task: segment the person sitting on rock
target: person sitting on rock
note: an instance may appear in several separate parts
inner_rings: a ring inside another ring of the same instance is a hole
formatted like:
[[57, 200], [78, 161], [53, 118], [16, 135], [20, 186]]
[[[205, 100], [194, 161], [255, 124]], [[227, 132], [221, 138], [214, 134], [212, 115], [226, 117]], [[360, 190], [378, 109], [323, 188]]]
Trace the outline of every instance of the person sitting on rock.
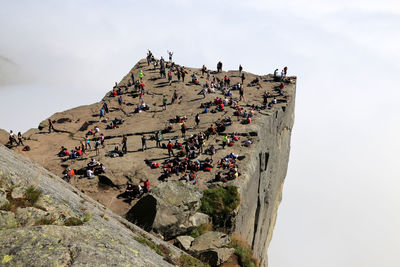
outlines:
[[93, 179], [94, 177], [93, 171], [89, 168], [86, 170], [86, 175], [88, 178], [89, 179]]

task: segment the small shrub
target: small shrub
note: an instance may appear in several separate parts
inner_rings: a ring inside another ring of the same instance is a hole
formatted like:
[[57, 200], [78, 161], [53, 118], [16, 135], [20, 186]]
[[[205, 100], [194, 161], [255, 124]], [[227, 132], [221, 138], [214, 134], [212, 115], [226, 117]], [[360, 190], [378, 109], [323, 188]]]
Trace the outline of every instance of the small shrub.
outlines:
[[181, 254], [181, 255], [178, 260], [178, 265], [182, 267], [209, 267], [209, 265], [201, 261], [200, 260], [186, 254]]
[[43, 218], [41, 219], [36, 221], [34, 225], [36, 226], [41, 225], [51, 225], [55, 222], [55, 218], [49, 218], [51, 219]]
[[86, 214], [85, 212], [85, 216], [82, 221], [83, 221], [83, 223], [87, 222], [91, 220], [92, 216], [91, 214], [87, 212]]
[[203, 197], [201, 201], [201, 211], [209, 215], [213, 218], [213, 223], [222, 221], [225, 225], [226, 220], [233, 211], [237, 208], [240, 203], [240, 196], [236, 186], [228, 186], [227, 187], [223, 187], [208, 189], [203, 192]]
[[33, 206], [39, 199], [42, 193], [42, 191], [41, 190], [34, 187], [35, 186], [30, 186], [26, 189], [25, 194], [25, 199], [29, 204]]
[[12, 202], [8, 201], [6, 202], [1, 206], [0, 205], [0, 210], [7, 211], [11, 211], [13, 207], [14, 206]]
[[230, 247], [231, 247], [235, 249], [235, 253], [238, 257], [239, 259], [239, 263], [241, 267], [258, 267], [258, 262], [253, 256], [253, 252], [248, 244], [240, 238], [238, 237], [231, 237], [231, 242]]
[[207, 232], [211, 231], [212, 229], [212, 224], [210, 223], [206, 224], [203, 224], [195, 228], [190, 234], [191, 237], [196, 238]]
[[70, 218], [66, 219], [64, 224], [66, 225], [64, 226], [78, 226], [83, 224], [83, 221], [82, 220], [75, 217], [68, 217]]

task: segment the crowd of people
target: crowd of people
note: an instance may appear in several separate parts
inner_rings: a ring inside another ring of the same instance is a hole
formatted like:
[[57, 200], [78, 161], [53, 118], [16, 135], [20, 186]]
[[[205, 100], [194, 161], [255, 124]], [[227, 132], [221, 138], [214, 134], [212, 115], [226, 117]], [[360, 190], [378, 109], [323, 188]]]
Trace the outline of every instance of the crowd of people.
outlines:
[[[151, 136], [141, 135], [141, 151], [149, 149], [148, 140], [155, 140], [155, 149], [165, 149], [165, 153], [169, 157], [160, 163], [150, 160], [145, 160], [150, 168], [160, 168], [161, 172], [159, 180], [166, 181], [175, 175], [177, 179], [197, 184], [202, 177], [201, 172], [211, 172], [214, 168], [218, 169], [212, 182], [226, 182], [236, 179], [241, 175], [239, 171], [239, 156], [233, 152], [226, 155], [214, 163], [215, 154], [235, 145], [237, 141], [242, 141], [242, 146], [249, 147], [254, 142], [250, 139], [240, 140], [240, 135], [236, 133], [226, 134], [226, 129], [236, 121], [227, 113], [232, 110], [232, 115], [242, 124], [251, 124], [253, 118], [258, 110], [268, 108], [279, 103], [278, 97], [286, 97], [285, 90], [285, 85], [287, 74], [287, 67], [283, 68], [280, 74], [278, 69], [274, 70], [273, 79], [280, 84], [274, 89], [278, 94], [266, 91], [261, 95], [262, 105], [245, 105], [245, 88], [244, 83], [246, 79], [242, 65], [239, 65], [238, 72], [239, 82], [232, 83], [232, 77], [225, 75], [220, 79], [223, 65], [220, 60], [217, 64], [217, 72], [211, 72], [204, 64], [201, 69], [201, 77], [194, 71], [188, 83], [194, 85], [193, 89], [205, 98], [209, 94], [215, 94], [214, 99], [200, 104], [201, 112], [197, 112], [195, 116], [177, 116], [166, 123], [166, 127], [157, 131]], [[95, 160], [89, 151], [94, 151], [96, 157], [101, 155], [100, 149], [106, 147], [105, 141], [106, 137], [98, 125], [89, 129], [79, 145], [70, 151], [62, 145], [58, 154], [64, 161], [77, 159], [90, 155], [92, 158], [85, 168], [83, 176], [93, 180], [96, 175], [107, 173], [103, 164]], [[145, 95], [149, 93], [144, 80], [146, 72], [141, 69], [137, 72], [131, 72], [127, 84], [115, 84], [110, 94], [110, 98], [115, 98], [120, 109], [124, 103], [123, 95], [133, 88], [133, 96], [138, 97], [138, 101], [132, 112], [139, 113], [150, 110], [150, 106], [145, 103]], [[168, 62], [163, 57], [156, 59], [151, 51], [147, 51], [146, 62], [148, 67], [159, 71], [159, 79], [166, 79], [169, 87], [176, 82], [184, 82], [190, 71], [183, 66], [176, 65], [173, 61], [173, 52], [168, 51]], [[95, 116], [99, 116], [100, 122], [105, 122], [105, 129], [112, 130], [120, 127], [125, 121], [121, 118], [109, 119], [110, 109], [108, 105], [109, 101], [104, 101], [99, 111]], [[125, 191], [117, 197], [130, 200], [149, 191], [149, 180], [141, 177], [142, 181], [136, 185], [129, 183]], [[122, 157], [128, 153], [128, 137], [124, 134], [121, 141], [121, 151], [118, 146], [105, 154], [111, 158]], [[201, 114], [220, 113], [224, 115], [204, 130], [200, 130]], [[162, 96], [162, 111], [166, 110], [168, 105], [173, 105], [182, 99], [177, 90], [173, 91], [171, 102], [167, 100], [167, 89]], [[22, 134], [19, 132], [17, 136], [10, 130], [9, 143], [24, 146]], [[76, 170], [66, 167], [63, 179], [69, 182], [76, 174]], [[252, 87], [262, 88], [262, 78], [257, 76], [246, 85]], [[181, 136], [174, 136], [175, 139], [164, 139], [163, 135], [171, 133], [174, 128], [180, 128]], [[53, 121], [48, 120], [49, 133], [55, 131]], [[216, 137], [210, 140], [211, 136], [223, 136], [221, 140]], [[188, 125], [193, 122], [194, 127], [188, 129]], [[238, 92], [238, 97], [234, 97], [235, 92]]]

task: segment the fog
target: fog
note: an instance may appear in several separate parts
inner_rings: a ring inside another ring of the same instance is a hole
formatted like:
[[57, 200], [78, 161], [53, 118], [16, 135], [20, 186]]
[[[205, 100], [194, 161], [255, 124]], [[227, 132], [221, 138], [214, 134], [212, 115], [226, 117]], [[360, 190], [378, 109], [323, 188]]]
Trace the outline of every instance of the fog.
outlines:
[[150, 48], [156, 56], [167, 56], [166, 51], [173, 50], [176, 63], [194, 67], [207, 66], [212, 69], [220, 59], [226, 69], [236, 69], [241, 63], [246, 71], [261, 74], [271, 73], [276, 68], [289, 67], [289, 74], [298, 76], [295, 121], [289, 167], [275, 229], [269, 252], [269, 263], [273, 267], [303, 266], [307, 267], [334, 266], [400, 266], [400, 257], [397, 252], [400, 247], [400, 216], [397, 211], [400, 207], [399, 156], [399, 96], [397, 79], [400, 69], [398, 48], [400, 44], [400, 4], [394, 1], [287, 1], [283, 3], [259, 1], [174, 1], [67, 1], [63, 2], [43, 1], [0, 1], [0, 118], [0, 128], [17, 131], [26, 131], [57, 111], [98, 101], [111, 89]]

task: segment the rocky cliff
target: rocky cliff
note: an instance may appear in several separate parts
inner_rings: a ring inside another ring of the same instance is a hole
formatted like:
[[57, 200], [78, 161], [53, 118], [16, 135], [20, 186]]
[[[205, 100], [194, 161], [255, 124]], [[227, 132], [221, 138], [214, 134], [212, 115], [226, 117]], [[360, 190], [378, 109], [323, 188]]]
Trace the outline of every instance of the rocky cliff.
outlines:
[[[232, 253], [232, 244], [198, 251], [191, 248], [193, 232], [216, 231], [238, 237], [249, 245], [261, 266], [267, 266], [267, 251], [272, 235], [289, 159], [290, 137], [294, 119], [296, 77], [285, 77], [284, 82], [285, 87], [281, 90], [281, 82], [270, 75], [256, 75], [245, 72], [244, 99], [240, 99], [239, 92], [235, 87], [242, 79], [237, 71], [210, 72], [210, 77], [201, 74], [201, 68], [184, 68], [185, 80], [177, 75], [182, 66], [166, 66], [174, 75], [171, 82], [156, 68], [141, 60], [130, 71], [100, 102], [54, 114], [50, 117], [55, 129], [48, 133], [48, 119], [40, 123], [39, 129], [31, 130], [24, 134], [25, 144], [30, 146], [30, 151], [23, 151], [22, 147], [8, 146], [16, 151], [25, 155], [61, 177], [67, 168], [76, 170], [76, 175], [70, 179], [70, 184], [76, 188], [75, 192], [84, 193], [116, 213], [123, 216], [164, 240], [174, 242], [188, 252], [214, 265], [224, 263]], [[195, 155], [189, 162], [202, 165], [211, 157], [213, 161], [210, 169], [185, 170], [165, 176], [162, 168], [172, 163], [165, 148], [156, 146], [154, 136], [157, 131], [163, 132], [163, 146], [170, 140], [178, 145], [174, 148], [178, 161], [185, 162], [185, 144], [196, 140], [197, 136], [207, 132], [211, 133], [201, 152], [195, 145], [188, 150]], [[148, 178], [151, 192], [129, 201], [117, 197], [129, 183], [140, 184]], [[91, 145], [81, 157], [57, 156], [62, 145], [71, 150], [85, 142], [89, 138]], [[97, 175], [92, 179], [85, 177], [86, 164], [93, 158], [102, 163], [107, 170], [105, 174]], [[121, 149], [122, 136], [127, 138], [127, 154], [113, 153], [116, 146]], [[106, 137], [103, 145], [96, 152], [93, 147], [101, 132]], [[231, 155], [235, 155], [235, 166], [224, 168], [223, 163]], [[190, 173], [196, 172], [196, 180], [182, 183], [186, 171]], [[210, 196], [211, 206], [205, 207], [203, 192]], [[148, 110], [137, 112], [138, 104], [147, 103]], [[217, 103], [221, 97], [230, 103], [221, 108]], [[142, 81], [134, 85], [131, 78], [137, 80], [140, 71], [143, 75]], [[238, 196], [224, 194], [233, 188], [237, 188]], [[222, 143], [225, 135], [233, 142], [225, 147]], [[147, 139], [147, 149], [142, 149], [141, 140], [143, 136]], [[106, 103], [108, 111], [102, 117], [99, 111]], [[205, 84], [210, 92], [204, 95], [200, 93]], [[200, 117], [200, 123], [196, 125], [194, 118], [197, 113]], [[216, 181], [215, 174], [222, 172], [222, 179]], [[186, 126], [186, 134], [181, 133], [183, 121]], [[217, 150], [214, 155], [209, 154], [212, 146]], [[163, 107], [163, 97], [167, 98], [167, 106]], [[233, 199], [238, 205], [233, 206], [228, 203]], [[219, 188], [228, 189], [219, 192], [211, 191]], [[140, 94], [141, 82], [146, 87]], [[158, 163], [162, 167], [154, 167], [151, 163]], [[114, 121], [119, 122], [115, 127], [110, 127]], [[101, 131], [97, 135], [93, 133], [96, 128]], [[246, 118], [251, 115], [251, 122]], [[3, 140], [8, 137], [5, 132]]]
[[91, 199], [40, 166], [0, 145], [0, 266], [169, 266], [174, 266], [179, 259], [182, 252], [167, 243], [157, 240], [139, 228], [131, 224], [102, 205]]
[[237, 215], [235, 223], [235, 232], [246, 239], [251, 246], [255, 255], [260, 261], [260, 266], [267, 266], [267, 250], [271, 240], [277, 214], [277, 210], [281, 200], [283, 185], [286, 175], [289, 159], [291, 131], [294, 123], [294, 91], [286, 106], [266, 113], [251, 130], [257, 133], [258, 141], [257, 146], [252, 149], [251, 154], [244, 170], [244, 178], [235, 182], [240, 189], [242, 200]]

